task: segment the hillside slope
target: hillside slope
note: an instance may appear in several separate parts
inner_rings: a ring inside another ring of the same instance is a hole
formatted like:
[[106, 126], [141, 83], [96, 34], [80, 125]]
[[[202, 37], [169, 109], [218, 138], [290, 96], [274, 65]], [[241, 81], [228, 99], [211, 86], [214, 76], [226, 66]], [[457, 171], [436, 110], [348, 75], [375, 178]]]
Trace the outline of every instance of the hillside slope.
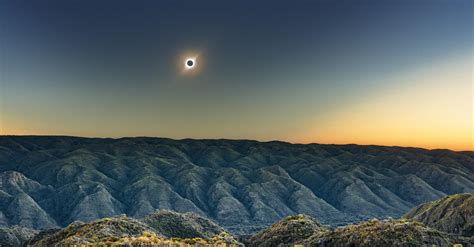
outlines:
[[305, 215], [295, 215], [286, 217], [252, 236], [246, 243], [247, 246], [259, 246], [261, 247], [268, 246], [289, 245], [300, 244], [316, 232], [324, 232], [329, 230], [314, 219]]
[[405, 218], [415, 220], [423, 223], [426, 225], [441, 231], [458, 234], [470, 237], [474, 236], [474, 194], [464, 193], [466, 194], [459, 194], [448, 196], [438, 200], [420, 205], [414, 208], [404, 215]]
[[262, 142], [243, 140], [175, 140], [159, 138], [131, 138], [111, 139], [60, 137], [21, 136], [16, 137], [0, 136], [0, 226], [18, 225], [35, 229], [63, 227], [77, 220], [87, 222], [101, 218], [124, 214], [140, 218], [159, 209], [168, 209], [180, 212], [192, 212], [212, 219], [225, 228], [235, 233], [249, 233], [260, 229], [288, 215], [305, 214], [319, 219], [322, 224], [340, 225], [376, 217], [398, 217], [416, 205], [455, 193], [474, 192], [474, 152], [458, 152], [395, 147], [344, 145], [320, 145], [316, 144], [300, 145], [281, 142]]
[[472, 246], [474, 243], [474, 239], [464, 238], [435, 230], [415, 221], [411, 221], [403, 220], [387, 220], [381, 221], [375, 220], [371, 220], [355, 225], [351, 225], [333, 230], [334, 231], [317, 232], [304, 242], [309, 246], [357, 246], [366, 247], [377, 246], [424, 246], [428, 247], [435, 246], [453, 246], [456, 244], [461, 244], [464, 246]]

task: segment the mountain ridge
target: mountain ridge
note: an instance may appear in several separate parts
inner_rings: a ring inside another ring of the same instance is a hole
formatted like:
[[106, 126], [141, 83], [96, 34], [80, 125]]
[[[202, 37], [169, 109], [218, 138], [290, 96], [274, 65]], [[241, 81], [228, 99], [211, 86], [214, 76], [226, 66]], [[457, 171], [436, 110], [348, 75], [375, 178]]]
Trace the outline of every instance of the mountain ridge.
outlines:
[[458, 150], [447, 148], [436, 147], [432, 148], [411, 146], [391, 145], [368, 144], [348, 143], [323, 143], [313, 142], [307, 143], [293, 142], [275, 139], [273, 140], [264, 140], [250, 139], [242, 138], [244, 139], [232, 138], [174, 138], [170, 137], [150, 136], [133, 136], [111, 137], [84, 136], [66, 135], [13, 135], [9, 134], [5, 135], [0, 134], [0, 138], [4, 137], [23, 138], [23, 137], [28, 138], [28, 137], [35, 138], [75, 138], [82, 139], [105, 140], [110, 140], [133, 139], [139, 138], [142, 139], [154, 139], [174, 141], [235, 141], [237, 142], [242, 141], [246, 141], [260, 143], [277, 143], [293, 145], [315, 145], [338, 146], [348, 146], [371, 147], [376, 147], [399, 148], [419, 150], [436, 151], [444, 151], [464, 153], [470, 153], [474, 152], [474, 150], [462, 149]]

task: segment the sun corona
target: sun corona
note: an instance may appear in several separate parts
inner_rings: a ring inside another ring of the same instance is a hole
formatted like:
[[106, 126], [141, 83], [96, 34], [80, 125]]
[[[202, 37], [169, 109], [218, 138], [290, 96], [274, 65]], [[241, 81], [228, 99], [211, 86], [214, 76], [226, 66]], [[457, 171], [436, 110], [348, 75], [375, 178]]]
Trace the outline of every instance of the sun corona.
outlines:
[[185, 62], [185, 66], [187, 69], [191, 69], [196, 65], [195, 58], [187, 58]]
[[176, 65], [177, 73], [181, 76], [187, 77], [187, 78], [191, 77], [195, 77], [199, 75], [203, 70], [205, 66], [206, 68], [206, 62], [203, 56], [202, 57], [202, 53], [203, 52], [194, 50], [195, 51], [186, 51], [179, 54], [176, 58]]

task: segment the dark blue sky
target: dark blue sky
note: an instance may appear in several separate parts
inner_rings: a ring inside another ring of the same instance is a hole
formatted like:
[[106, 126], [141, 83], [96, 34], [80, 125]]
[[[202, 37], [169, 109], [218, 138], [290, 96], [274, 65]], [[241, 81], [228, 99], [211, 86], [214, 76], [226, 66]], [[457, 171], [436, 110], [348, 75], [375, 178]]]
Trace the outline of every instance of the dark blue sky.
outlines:
[[[318, 141], [319, 135], [308, 127], [321, 125], [319, 118], [385, 92], [403, 75], [410, 75], [437, 66], [446, 67], [452, 60], [472, 62], [473, 36], [472, 1], [428, 1], [1, 1], [0, 7], [2, 127], [5, 133], [67, 134], [97, 136], [154, 135], [174, 137], [217, 137], [303, 141]], [[199, 71], [191, 76], [181, 75], [178, 60], [190, 52], [200, 53], [197, 63]]]

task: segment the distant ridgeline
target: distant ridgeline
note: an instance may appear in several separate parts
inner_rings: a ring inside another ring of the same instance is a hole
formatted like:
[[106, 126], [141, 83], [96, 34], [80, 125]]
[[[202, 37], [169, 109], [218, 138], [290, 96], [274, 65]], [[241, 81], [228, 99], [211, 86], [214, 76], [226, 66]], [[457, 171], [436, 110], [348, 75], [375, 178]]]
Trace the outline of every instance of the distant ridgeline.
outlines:
[[[374, 218], [399, 217], [417, 205], [453, 194], [474, 192], [474, 152], [456, 152], [445, 150], [428, 150], [416, 148], [346, 145], [291, 144], [282, 142], [261, 142], [245, 140], [175, 140], [159, 138], [132, 138], [110, 139], [66, 137], [2, 136], [0, 140], [0, 226], [19, 226], [37, 230], [64, 227], [76, 221], [90, 222], [97, 219], [124, 214], [130, 217], [139, 219], [159, 209], [168, 209], [178, 212], [193, 212], [211, 219], [234, 234], [251, 234], [289, 215], [303, 214], [316, 218], [322, 225], [337, 226]], [[431, 221], [422, 208], [406, 216], [427, 224]], [[473, 229], [457, 229], [459, 233]]]

